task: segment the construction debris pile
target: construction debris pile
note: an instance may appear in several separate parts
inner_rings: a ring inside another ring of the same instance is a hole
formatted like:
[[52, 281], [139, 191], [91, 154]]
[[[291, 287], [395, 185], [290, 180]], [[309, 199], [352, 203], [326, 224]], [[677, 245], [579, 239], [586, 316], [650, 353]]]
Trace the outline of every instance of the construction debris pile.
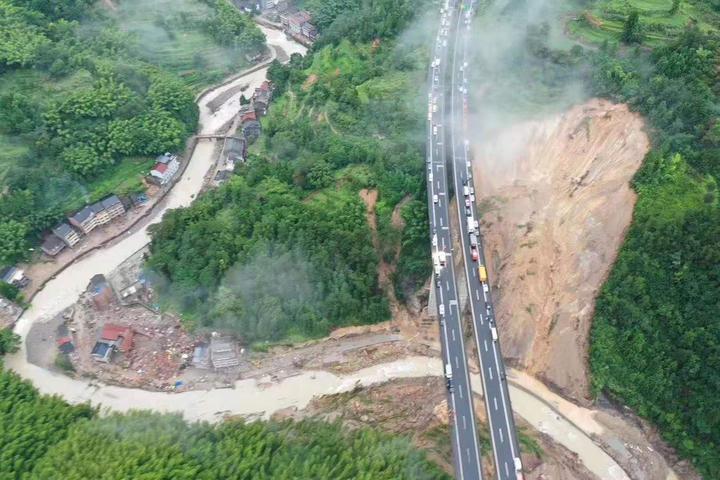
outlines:
[[177, 387], [176, 378], [181, 370], [190, 365], [195, 347], [202, 340], [185, 331], [177, 318], [169, 314], [161, 313], [142, 303], [122, 306], [112, 286], [100, 276], [95, 276], [91, 282], [90, 290], [81, 297], [71, 317], [66, 322], [72, 334], [76, 349], [68, 356], [78, 374], [92, 376], [107, 383], [158, 390], [173, 390]]

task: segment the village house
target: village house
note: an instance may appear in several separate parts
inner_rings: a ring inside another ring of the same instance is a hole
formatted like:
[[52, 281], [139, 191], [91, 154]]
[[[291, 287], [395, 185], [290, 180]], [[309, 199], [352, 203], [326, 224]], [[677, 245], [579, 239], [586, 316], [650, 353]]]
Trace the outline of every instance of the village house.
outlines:
[[152, 180], [161, 185], [165, 185], [172, 179], [179, 169], [180, 165], [176, 155], [172, 155], [168, 152], [163, 155], [161, 155], [156, 158], [156, 163], [149, 173]]
[[313, 41], [316, 39], [317, 35], [316, 27], [311, 22], [311, 15], [306, 11], [292, 11], [288, 10], [279, 14], [280, 22], [289, 34], [297, 38]]
[[252, 110], [248, 112], [243, 114], [240, 119], [240, 123], [242, 127], [243, 134], [249, 143], [254, 142], [259, 136], [261, 132], [261, 125], [257, 118], [256, 112]]
[[130, 327], [111, 324], [106, 324], [101, 333], [100, 337], [94, 346], [91, 352], [92, 357], [98, 361], [107, 363], [111, 360], [114, 352], [118, 351], [125, 353], [131, 350], [133, 346], [134, 331]]
[[260, 87], [256, 88], [253, 94], [252, 101], [252, 105], [258, 117], [266, 114], [267, 110], [271, 97], [272, 91], [269, 82], [264, 81]]
[[66, 247], [65, 243], [56, 234], [50, 233], [52, 234], [47, 235], [41, 246], [42, 251], [46, 254], [50, 256], [55, 256]]
[[24, 271], [14, 266], [10, 266], [1, 271], [0, 272], [0, 280], [4, 282], [14, 286], [18, 288], [23, 288], [29, 284], [30, 280], [29, 278], [25, 276]]
[[245, 138], [237, 137], [234, 136], [226, 138], [224, 152], [224, 168], [231, 171], [234, 170], [236, 164], [244, 162], [246, 160], [247, 148], [247, 143]]
[[64, 222], [63, 222], [58, 225], [52, 230], [53, 234], [62, 240], [68, 247], [72, 247], [80, 241], [80, 237], [78, 234], [71, 226]]
[[125, 213], [125, 207], [116, 195], [112, 195], [105, 199], [85, 207], [74, 215], [69, 218], [70, 223], [80, 229], [83, 233], [88, 234], [97, 227], [107, 224], [115, 218]]

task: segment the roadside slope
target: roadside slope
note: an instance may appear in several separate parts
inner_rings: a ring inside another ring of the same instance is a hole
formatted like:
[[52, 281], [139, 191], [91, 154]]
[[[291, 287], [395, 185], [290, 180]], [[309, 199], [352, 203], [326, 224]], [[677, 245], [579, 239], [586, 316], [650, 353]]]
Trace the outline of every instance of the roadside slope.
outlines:
[[571, 399], [587, 403], [588, 391], [587, 359], [588, 337], [595, 297], [613, 262], [631, 219], [636, 196], [629, 183], [649, 148], [649, 142], [639, 115], [629, 112], [626, 106], [599, 100], [592, 100], [546, 120], [516, 125], [490, 136], [491, 140], [475, 148], [474, 179], [480, 197], [489, 266], [496, 281], [493, 292], [497, 299], [497, 314], [501, 328], [504, 353], [512, 364], [542, 379]]

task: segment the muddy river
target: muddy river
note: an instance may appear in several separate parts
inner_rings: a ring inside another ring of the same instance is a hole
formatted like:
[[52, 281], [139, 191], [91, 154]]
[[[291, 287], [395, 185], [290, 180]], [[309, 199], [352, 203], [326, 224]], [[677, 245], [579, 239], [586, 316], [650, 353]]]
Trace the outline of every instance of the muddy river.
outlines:
[[[236, 382], [234, 388], [176, 393], [155, 392], [96, 384], [90, 381], [70, 378], [62, 374], [49, 371], [27, 362], [24, 342], [19, 353], [5, 357], [5, 365], [31, 381], [42, 393], [59, 395], [71, 403], [88, 402], [113, 410], [148, 409], [165, 412], [180, 412], [189, 420], [217, 421], [227, 414], [268, 416], [278, 410], [289, 407], [304, 408], [314, 396], [349, 391], [357, 384], [368, 386], [396, 378], [434, 376], [443, 373], [440, 359], [424, 357], [410, 357], [364, 369], [350, 375], [340, 376], [324, 371], [310, 371], [277, 383], [242, 380]], [[48, 283], [33, 299], [32, 307], [26, 311], [17, 323], [15, 331], [24, 337], [33, 323], [72, 305], [87, 286], [92, 276], [98, 273], [108, 274], [132, 254], [150, 242], [146, 226], [128, 233], [120, 242], [91, 254], [69, 267]], [[531, 395], [513, 388], [510, 393], [515, 410], [536, 428], [547, 433], [578, 455], [588, 468], [601, 478], [618, 480], [627, 478], [617, 464], [600, 448], [562, 416], [551, 413], [545, 404]], [[213, 162], [214, 142], [201, 140], [197, 146], [186, 170], [167, 198], [165, 207], [157, 211], [151, 223], [159, 222], [166, 210], [189, 205], [202, 187], [204, 177]], [[262, 68], [208, 92], [199, 102], [201, 134], [213, 134], [237, 114], [240, 92], [232, 95], [213, 113], [207, 103], [230, 89], [247, 84], [250, 92], [266, 79], [267, 68]], [[288, 39], [281, 32], [260, 26], [267, 37], [270, 46], [282, 48], [286, 54], [305, 53], [306, 48]]]

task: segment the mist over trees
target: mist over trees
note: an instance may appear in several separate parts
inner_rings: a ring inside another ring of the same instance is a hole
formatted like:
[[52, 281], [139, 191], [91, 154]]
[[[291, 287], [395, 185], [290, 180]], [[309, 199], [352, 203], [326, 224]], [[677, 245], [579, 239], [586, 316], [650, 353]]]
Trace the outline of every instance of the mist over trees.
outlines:
[[627, 102], [645, 115], [651, 129], [654, 147], [633, 181], [639, 196], [633, 223], [613, 269], [597, 300], [590, 355], [593, 387], [618, 398], [658, 425], [664, 437], [686, 458], [690, 458], [707, 479], [720, 477], [720, 367], [720, 208], [717, 181], [720, 174], [720, 141], [718, 122], [720, 82], [717, 75], [717, 59], [720, 54], [720, 39], [690, 26], [679, 38], [647, 55], [641, 51], [620, 52], [612, 47], [604, 47], [594, 58], [593, 86], [599, 94]]
[[[424, 122], [422, 93], [412, 86], [425, 76], [424, 43], [408, 45], [393, 39], [399, 25], [407, 24], [414, 13], [405, 2], [363, 2], [363, 15], [326, 16], [326, 30], [339, 23], [354, 33], [366, 28], [367, 15], [384, 16], [387, 28], [373, 44], [374, 33], [357, 33], [358, 43], [339, 38], [314, 47], [305, 59], [295, 54], [287, 66], [275, 62], [267, 73], [275, 88], [273, 101], [265, 119], [256, 155], [251, 155], [247, 165], [236, 167], [236, 174], [231, 181], [201, 198], [188, 208], [168, 213], [162, 223], [153, 227], [149, 266], [169, 281], [159, 287], [164, 304], [183, 313], [186, 322], [199, 327], [234, 331], [247, 342], [326, 336], [333, 327], [376, 322], [389, 318], [388, 302], [377, 281], [378, 252], [374, 249], [364, 205], [357, 192], [362, 188], [376, 188], [379, 192], [377, 210], [381, 253], [391, 250], [400, 241], [401, 253], [395, 281], [400, 293], [417, 289], [429, 273], [427, 216], [424, 205]], [[390, 224], [391, 211], [406, 195], [413, 199], [401, 212], [409, 224], [401, 235]]]
[[[42, 233], [71, 211], [111, 193], [128, 194], [143, 188], [139, 178], [149, 168], [147, 159], [160, 153], [182, 149], [186, 139], [197, 127], [197, 111], [193, 93], [175, 73], [141, 59], [145, 57], [137, 43], [143, 39], [124, 32], [91, 0], [40, 1], [36, 0], [0, 0], [0, 19], [4, 34], [0, 40], [0, 149], [4, 152], [0, 164], [0, 185], [4, 193], [0, 201], [0, 267], [27, 258], [29, 246], [38, 242]], [[204, 31], [220, 45], [229, 45], [253, 56], [264, 49], [264, 36], [248, 16], [241, 13], [226, 0], [205, 0], [212, 13], [192, 27]], [[196, 21], [185, 15], [185, 22]]]

